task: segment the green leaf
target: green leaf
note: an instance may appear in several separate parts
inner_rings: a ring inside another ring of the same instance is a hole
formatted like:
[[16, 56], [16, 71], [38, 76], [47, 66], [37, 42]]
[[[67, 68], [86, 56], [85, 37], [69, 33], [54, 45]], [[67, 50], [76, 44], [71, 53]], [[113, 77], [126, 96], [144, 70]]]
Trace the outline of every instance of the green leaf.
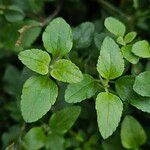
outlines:
[[117, 93], [123, 101], [127, 101], [132, 105], [138, 109], [144, 111], [142, 112], [146, 112], [150, 113], [150, 98], [143, 97], [134, 92], [133, 87], [133, 83], [134, 85], [135, 78], [131, 76], [124, 76], [120, 78], [115, 82], [115, 85]]
[[137, 64], [139, 60], [139, 57], [135, 55], [131, 52], [132, 48], [132, 45], [125, 45], [127, 46], [123, 46], [121, 49], [123, 56], [123, 57], [131, 63], [133, 64]]
[[125, 43], [127, 44], [131, 42], [136, 38], [137, 34], [136, 32], [130, 32], [126, 34], [124, 38]]
[[23, 87], [21, 99], [21, 109], [23, 117], [26, 122], [33, 122], [38, 120], [39, 119], [48, 112], [53, 104], [55, 103], [57, 95], [58, 95], [58, 89], [56, 84], [46, 76], [32, 76], [26, 81]]
[[131, 116], [126, 116], [122, 123], [121, 128], [121, 136], [122, 144], [125, 148], [130, 149], [137, 149], [146, 142], [146, 134], [143, 128], [137, 120]]
[[32, 128], [28, 131], [24, 137], [25, 147], [29, 150], [37, 150], [42, 148], [43, 147], [44, 147], [46, 139], [46, 136], [43, 131], [41, 127], [36, 127]]
[[125, 46], [126, 44], [122, 36], [119, 36], [117, 39], [117, 43], [121, 45]]
[[119, 97], [110, 93], [104, 92], [103, 92], [99, 94], [98, 95], [96, 99], [96, 103], [97, 119], [100, 132], [103, 138], [105, 139], [112, 135], [113, 133], [116, 129], [120, 121], [121, 115], [122, 115], [123, 105]]
[[91, 44], [93, 37], [94, 31], [94, 27], [93, 23], [89, 22], [85, 22], [81, 24], [80, 25], [73, 29], [73, 41], [74, 45], [73, 43], [74, 48], [80, 49], [84, 48], [88, 48]]
[[108, 17], [107, 19], [106, 17], [104, 24], [108, 31], [110, 31], [112, 33], [117, 36], [124, 36], [126, 29], [125, 25], [123, 23], [116, 19], [112, 17]]
[[47, 150], [64, 150], [64, 143], [65, 143], [64, 139], [61, 135], [55, 134], [50, 134], [47, 138], [46, 142], [46, 146], [45, 146]]
[[112, 38], [108, 37], [106, 37], [103, 42], [101, 49], [99, 58], [98, 59], [97, 69], [101, 76], [107, 79], [114, 79], [118, 77], [123, 74], [124, 68], [124, 62], [123, 57], [122, 55], [119, 47]]
[[6, 93], [10, 94], [11, 95], [15, 96], [17, 95], [19, 90], [18, 88], [18, 84], [15, 84], [20, 82], [20, 79], [19, 81], [21, 73], [20, 72], [15, 66], [10, 65], [6, 68], [5, 73], [3, 79], [4, 83], [5, 83], [3, 87]]
[[129, 103], [138, 109], [144, 112], [150, 113], [150, 98], [142, 97], [138, 97], [140, 98], [134, 99]]
[[81, 82], [77, 83], [69, 84], [65, 92], [65, 101], [69, 103], [74, 103], [81, 102], [83, 100], [91, 98], [93, 96], [94, 96], [98, 89], [98, 85], [92, 76], [91, 76], [87, 74], [86, 73], [83, 77], [83, 80]]
[[[20, 44], [23, 48], [27, 48], [31, 46], [35, 41], [40, 34], [41, 30], [41, 29], [40, 25], [39, 27], [37, 26], [41, 23], [34, 20], [29, 20], [24, 22], [25, 24], [22, 26], [34, 26], [34, 27], [29, 29], [25, 31], [23, 35], [21, 40], [21, 44]], [[35, 27], [36, 26], [38, 27]]]
[[26, 50], [19, 53], [19, 56], [18, 56], [22, 63], [28, 67], [30, 69], [40, 74], [44, 75], [48, 73], [49, 69], [49, 64], [51, 59], [48, 53], [44, 51], [37, 49], [32, 49], [30, 50]]
[[75, 64], [68, 60], [63, 59], [59, 59], [61, 60], [56, 61], [51, 72], [51, 76], [58, 80], [63, 82], [74, 83], [80, 82], [83, 78], [83, 76], [81, 72], [77, 66]]
[[101, 51], [101, 47], [104, 39], [107, 35], [108, 34], [102, 33], [101, 34], [95, 33], [94, 38], [94, 42], [95, 44], [99, 51], [100, 49]]
[[17, 6], [15, 5], [11, 5], [10, 7], [9, 5], [5, 12], [5, 14], [4, 14], [7, 21], [11, 22], [15, 22], [23, 20], [25, 16], [24, 12]]
[[135, 82], [133, 86], [134, 91], [143, 96], [150, 97], [150, 71], [146, 71], [140, 74], [136, 77]]
[[61, 18], [57, 18], [53, 20], [52, 20], [48, 26], [46, 28], [44, 33], [43, 34], [43, 41], [45, 49], [49, 52], [54, 56], [63, 56], [67, 54], [72, 48], [73, 43], [73, 39], [71, 27], [67, 24], [65, 20]]
[[50, 127], [52, 131], [53, 132], [57, 133], [62, 134], [66, 133], [73, 125], [77, 119], [81, 111], [81, 108], [78, 106], [69, 106], [71, 107], [67, 107], [60, 110], [53, 114], [50, 119], [49, 122]]
[[119, 132], [115, 132], [115, 134], [106, 140], [102, 141], [102, 144], [103, 150], [125, 150], [122, 146], [121, 140], [120, 137], [120, 133]]
[[150, 58], [150, 49], [149, 42], [145, 40], [141, 40], [143, 41], [139, 41], [134, 44], [133, 44], [132, 48], [132, 52], [136, 55], [143, 58]]
[[132, 101], [132, 100], [137, 98], [139, 96], [133, 91], [134, 77], [130, 76], [124, 76], [120, 78], [115, 82], [115, 85], [117, 93], [122, 100], [124, 101], [128, 101], [128, 102]]

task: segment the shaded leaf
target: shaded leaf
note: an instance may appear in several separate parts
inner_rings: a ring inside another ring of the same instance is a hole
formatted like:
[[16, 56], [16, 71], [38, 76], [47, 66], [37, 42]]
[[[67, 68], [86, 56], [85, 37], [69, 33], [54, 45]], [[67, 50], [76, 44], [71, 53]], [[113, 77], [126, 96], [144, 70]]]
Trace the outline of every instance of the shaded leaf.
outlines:
[[88, 48], [91, 44], [93, 37], [94, 31], [94, 27], [93, 23], [89, 22], [85, 22], [81, 24], [73, 29], [73, 41], [74, 45], [73, 43], [74, 48], [78, 48], [79, 49], [84, 48]]
[[78, 106], [69, 106], [71, 107], [67, 107], [60, 110], [55, 113], [54, 112], [49, 121], [49, 123], [50, 127], [52, 131], [53, 132], [57, 133], [62, 134], [66, 133], [73, 125], [77, 119], [81, 111], [81, 108]]
[[123, 121], [121, 127], [121, 136], [122, 144], [125, 148], [130, 149], [136, 149], [138, 148], [146, 142], [146, 134], [143, 128], [137, 120], [131, 116], [126, 116]]
[[69, 84], [65, 92], [65, 101], [69, 103], [74, 103], [81, 102], [81, 101], [89, 98], [93, 96], [95, 96], [93, 95], [97, 92], [98, 88], [98, 85], [94, 79], [94, 78], [87, 74], [86, 73], [83, 77], [83, 80], [81, 82], [72, 84]]

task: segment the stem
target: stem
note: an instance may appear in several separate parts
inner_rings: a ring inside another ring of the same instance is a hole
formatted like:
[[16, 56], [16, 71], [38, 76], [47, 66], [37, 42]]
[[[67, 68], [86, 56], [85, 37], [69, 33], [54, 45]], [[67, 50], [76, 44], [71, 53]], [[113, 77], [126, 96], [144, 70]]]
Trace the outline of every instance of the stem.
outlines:
[[102, 84], [103, 85], [106, 92], [109, 92], [108, 87], [109, 87], [108, 83], [109, 81], [108, 78], [105, 82], [103, 79], [100, 75], [99, 75], [100, 80]]
[[57, 15], [60, 11], [62, 7], [64, 0], [60, 0], [56, 8], [53, 13], [46, 18], [41, 24], [41, 26], [45, 26], [47, 24], [56, 16], [57, 16]]
[[122, 16], [122, 17], [127, 19], [128, 21], [128, 16], [120, 10], [113, 5], [108, 2], [104, 0], [95, 0], [101, 5], [102, 3], [102, 7], [103, 6], [107, 9], [108, 9], [110, 13], [114, 15], [114, 13], [116, 13]]
[[17, 41], [16, 42], [16, 46], [18, 46], [22, 43], [22, 39], [25, 32], [30, 29], [33, 28], [39, 27], [43, 27], [49, 23], [56, 15], [57, 17], [57, 15], [60, 11], [62, 7], [64, 0], [60, 0], [56, 8], [52, 14], [50, 15], [43, 21], [38, 24], [34, 25], [26, 25], [24, 26], [20, 29], [17, 31], [21, 34], [20, 35]]

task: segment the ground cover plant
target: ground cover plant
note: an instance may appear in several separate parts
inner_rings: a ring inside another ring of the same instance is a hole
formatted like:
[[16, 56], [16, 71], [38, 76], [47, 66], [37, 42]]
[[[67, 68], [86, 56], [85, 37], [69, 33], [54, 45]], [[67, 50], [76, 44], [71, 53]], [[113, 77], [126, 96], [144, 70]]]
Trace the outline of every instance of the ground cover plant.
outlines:
[[127, 149], [140, 150], [148, 150], [150, 147], [150, 45], [149, 41], [150, 7], [150, 1], [131, 0], [123, 1], [87, 0], [58, 0], [21, 0], [0, 0], [0, 64], [1, 75], [0, 98], [0, 116], [1, 149], [13, 150], [17, 149], [22, 150], [37, 150], [41, 149], [54, 150], [121, 150]]

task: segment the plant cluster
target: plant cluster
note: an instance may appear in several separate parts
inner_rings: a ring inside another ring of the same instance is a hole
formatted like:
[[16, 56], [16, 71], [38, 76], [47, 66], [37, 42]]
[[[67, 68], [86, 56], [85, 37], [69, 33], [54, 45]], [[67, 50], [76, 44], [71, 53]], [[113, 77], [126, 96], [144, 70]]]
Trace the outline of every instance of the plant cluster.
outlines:
[[[15, 148], [19, 149], [36, 150], [40, 149], [55, 150], [96, 150], [100, 149], [105, 150], [118, 150], [131, 149], [135, 150], [148, 149], [150, 146], [150, 130], [149, 126], [150, 100], [150, 42], [141, 37], [134, 27], [129, 28], [130, 18], [128, 23], [111, 15], [103, 14], [103, 20], [86, 21], [74, 27], [63, 17], [56, 17], [63, 5], [61, 0], [53, 14], [45, 18], [22, 21], [26, 16], [26, 11], [32, 12], [37, 15], [44, 7], [44, 2], [40, 1], [38, 5], [35, 1], [28, 1], [29, 9], [27, 5], [22, 5], [20, 1], [14, 1], [15, 5], [4, 5], [0, 3], [0, 25], [2, 33], [0, 44], [0, 49], [3, 49], [0, 58], [6, 67], [2, 82], [4, 85], [1, 90], [8, 95], [1, 94], [0, 99], [10, 99], [12, 102], [1, 102], [5, 104], [2, 110], [3, 114], [10, 112], [9, 119], [11, 120], [7, 127], [9, 129], [3, 133], [1, 137], [2, 149], [10, 150]], [[126, 16], [123, 13], [105, 1], [101, 0], [100, 3], [116, 11], [119, 15]], [[7, 58], [14, 58], [14, 52], [17, 57], [17, 64], [7, 64], [4, 59]], [[138, 1], [135, 0], [133, 4], [135, 9], [137, 10], [135, 16], [146, 14], [138, 8]], [[3, 124], [6, 120], [4, 115], [0, 120]], [[140, 116], [142, 116], [144, 121], [149, 123], [142, 123]], [[5, 40], [10, 37], [10, 40]], [[23, 70], [21, 67], [23, 63]]]

